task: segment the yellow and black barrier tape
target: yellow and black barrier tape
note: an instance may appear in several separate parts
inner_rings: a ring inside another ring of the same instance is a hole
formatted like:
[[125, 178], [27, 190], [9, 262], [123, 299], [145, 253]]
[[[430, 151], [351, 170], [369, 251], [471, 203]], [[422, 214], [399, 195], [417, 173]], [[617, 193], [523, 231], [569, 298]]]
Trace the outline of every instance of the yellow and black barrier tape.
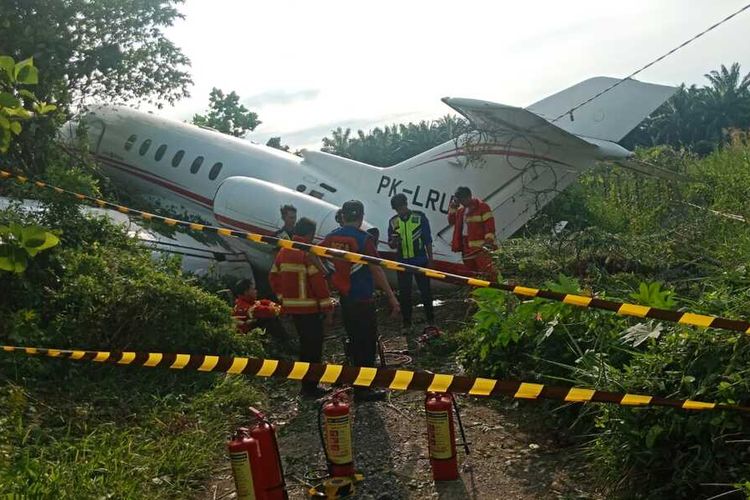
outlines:
[[221, 236], [234, 237], [272, 246], [302, 250], [327, 259], [340, 259], [359, 264], [370, 264], [377, 265], [389, 270], [423, 275], [430, 278], [455, 284], [483, 288], [494, 288], [510, 292], [522, 298], [542, 298], [580, 307], [611, 311], [619, 315], [643, 318], [649, 318], [693, 326], [714, 328], [742, 332], [750, 335], [750, 322], [689, 312], [676, 311], [616, 301], [595, 297], [563, 293], [517, 285], [495, 282], [448, 273], [380, 258], [301, 242], [282, 239], [270, 236], [184, 221], [166, 217], [134, 209], [82, 194], [70, 191], [39, 181], [33, 181], [26, 177], [0, 169], [0, 179], [13, 179], [20, 183], [30, 183], [38, 188], [52, 190], [58, 193], [71, 196], [80, 201], [86, 201], [103, 208], [108, 208], [149, 221], [161, 222], [169, 226], [178, 226], [191, 230], [215, 233]]
[[298, 381], [309, 381], [321, 384], [343, 384], [358, 387], [376, 387], [400, 391], [433, 391], [484, 397], [508, 397], [527, 400], [548, 399], [571, 403], [604, 403], [632, 407], [662, 406], [686, 410], [724, 410], [750, 412], [750, 406], [666, 398], [637, 394], [612, 392], [578, 387], [568, 387], [447, 374], [386, 368], [361, 367], [245, 357], [187, 354], [118, 351], [93, 351], [12, 346], [1, 346], [2, 351], [69, 360], [105, 363], [122, 366], [155, 367], [206, 372], [237, 374], [259, 377], [272, 377]]

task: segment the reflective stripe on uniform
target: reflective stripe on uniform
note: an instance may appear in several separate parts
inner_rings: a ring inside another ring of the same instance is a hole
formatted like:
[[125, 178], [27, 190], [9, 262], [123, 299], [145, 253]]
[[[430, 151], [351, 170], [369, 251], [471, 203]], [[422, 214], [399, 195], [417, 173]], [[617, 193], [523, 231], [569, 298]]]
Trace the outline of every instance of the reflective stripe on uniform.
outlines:
[[318, 305], [318, 301], [314, 299], [284, 299], [283, 304], [285, 306], [299, 307], [300, 306], [311, 306], [315, 307]]
[[330, 298], [325, 298], [327, 299], [323, 299], [319, 300], [319, 305], [321, 308], [325, 308], [332, 307], [333, 305], [333, 300]]
[[306, 268], [304, 264], [285, 263], [281, 263], [279, 267], [281, 272], [305, 272]]

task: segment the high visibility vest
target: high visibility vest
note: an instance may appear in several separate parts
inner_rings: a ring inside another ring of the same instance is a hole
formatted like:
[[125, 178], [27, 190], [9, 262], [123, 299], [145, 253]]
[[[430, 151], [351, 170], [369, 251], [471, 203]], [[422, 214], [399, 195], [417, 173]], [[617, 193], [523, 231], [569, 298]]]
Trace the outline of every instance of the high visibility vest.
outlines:
[[419, 213], [412, 212], [406, 220], [402, 220], [400, 216], [396, 216], [391, 219], [391, 228], [400, 236], [400, 253], [401, 257], [406, 259], [415, 257], [415, 256], [424, 254], [424, 241], [422, 237], [421, 216]]

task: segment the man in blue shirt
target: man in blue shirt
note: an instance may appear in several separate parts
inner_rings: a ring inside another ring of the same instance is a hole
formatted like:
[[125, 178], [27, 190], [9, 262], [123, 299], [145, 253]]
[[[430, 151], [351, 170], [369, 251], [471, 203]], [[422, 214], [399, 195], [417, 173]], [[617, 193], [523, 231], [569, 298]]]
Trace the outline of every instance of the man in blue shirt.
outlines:
[[[377, 320], [375, 303], [373, 299], [375, 284], [384, 291], [394, 314], [399, 313], [399, 304], [386, 278], [383, 268], [377, 265], [364, 262], [356, 263], [340, 260], [334, 260], [335, 269], [331, 280], [333, 285], [340, 293], [342, 311], [344, 326], [351, 343], [351, 354], [352, 362], [355, 366], [374, 367], [375, 363], [377, 336]], [[360, 201], [352, 200], [343, 204], [341, 211], [343, 225], [326, 236], [321, 246], [377, 257], [376, 242], [370, 234], [360, 229], [364, 218], [364, 206]], [[386, 392], [358, 387], [354, 390], [355, 400], [368, 401], [383, 399]]]
[[[404, 263], [424, 267], [432, 266], [432, 237], [428, 219], [422, 212], [409, 210], [406, 194], [397, 194], [391, 198], [391, 205], [397, 214], [389, 220], [388, 235], [389, 246], [397, 251], [397, 260]], [[433, 301], [431, 291], [430, 279], [426, 276], [402, 272], [398, 273], [399, 299], [405, 333], [411, 332], [412, 324], [412, 277], [416, 280], [425, 312], [428, 325], [434, 325], [434, 318]]]

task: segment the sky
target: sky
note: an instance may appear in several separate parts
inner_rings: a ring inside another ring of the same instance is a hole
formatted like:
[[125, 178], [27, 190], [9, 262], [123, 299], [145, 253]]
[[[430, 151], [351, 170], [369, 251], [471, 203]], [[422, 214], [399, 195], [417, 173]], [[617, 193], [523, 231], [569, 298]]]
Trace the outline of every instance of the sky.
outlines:
[[[387, 124], [438, 118], [452, 111], [439, 100], [444, 96], [477, 98], [522, 107], [592, 76], [623, 77], [676, 46], [742, 6], [747, 0], [630, 0], [626, 2], [536, 0], [510, 1], [334, 0], [188, 0], [179, 8], [186, 17], [167, 30], [167, 35], [191, 59], [192, 96], [158, 112], [184, 121], [206, 109], [212, 87], [238, 92], [244, 105], [259, 114], [262, 124], [247, 138], [262, 143], [276, 135], [293, 148], [320, 149], [321, 139], [337, 127], [367, 130]], [[671, 85], [705, 83], [704, 73], [739, 61], [745, 73], [750, 71], [750, 53], [746, 33], [750, 32], [750, 11], [746, 11], [638, 76], [638, 80]]]

